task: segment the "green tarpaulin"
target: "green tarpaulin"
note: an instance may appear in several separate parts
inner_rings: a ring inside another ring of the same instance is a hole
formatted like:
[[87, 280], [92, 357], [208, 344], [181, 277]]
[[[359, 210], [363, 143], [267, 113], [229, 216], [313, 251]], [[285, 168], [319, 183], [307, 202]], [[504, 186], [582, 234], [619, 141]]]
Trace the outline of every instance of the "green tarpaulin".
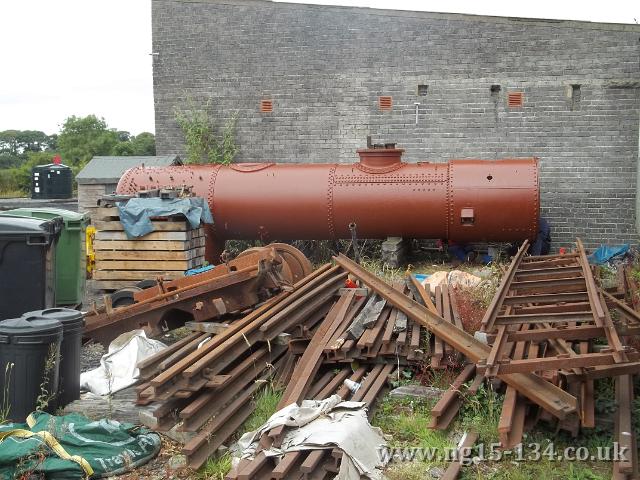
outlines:
[[133, 469], [147, 462], [159, 452], [162, 443], [159, 435], [145, 428], [106, 419], [92, 421], [81, 415], [53, 416], [39, 411], [30, 415], [25, 424], [12, 423], [0, 425], [0, 480], [19, 478], [29, 472], [44, 474], [45, 478], [65, 480], [102, 477], [120, 474]]

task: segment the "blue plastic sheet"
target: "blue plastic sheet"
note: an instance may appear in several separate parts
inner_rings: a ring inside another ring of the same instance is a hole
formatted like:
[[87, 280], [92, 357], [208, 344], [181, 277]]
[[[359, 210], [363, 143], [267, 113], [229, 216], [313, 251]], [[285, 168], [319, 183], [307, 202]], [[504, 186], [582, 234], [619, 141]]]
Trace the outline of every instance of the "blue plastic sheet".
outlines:
[[423, 282], [424, 281], [432, 275], [429, 274], [414, 274], [414, 276], [419, 282]]
[[206, 272], [214, 269], [215, 267], [212, 265], [208, 265], [204, 266], [191, 269], [185, 272], [184, 276], [191, 276]]
[[128, 237], [134, 238], [143, 236], [154, 231], [151, 217], [167, 216], [180, 214], [184, 215], [192, 228], [198, 228], [201, 223], [212, 224], [213, 220], [208, 204], [201, 197], [193, 197], [170, 199], [156, 198], [133, 198], [125, 202], [117, 203], [121, 223]]
[[625, 244], [621, 245], [612, 246], [602, 245], [590, 255], [588, 257], [589, 263], [593, 264], [598, 265], [606, 263], [614, 257], [625, 254], [629, 249], [629, 244]]

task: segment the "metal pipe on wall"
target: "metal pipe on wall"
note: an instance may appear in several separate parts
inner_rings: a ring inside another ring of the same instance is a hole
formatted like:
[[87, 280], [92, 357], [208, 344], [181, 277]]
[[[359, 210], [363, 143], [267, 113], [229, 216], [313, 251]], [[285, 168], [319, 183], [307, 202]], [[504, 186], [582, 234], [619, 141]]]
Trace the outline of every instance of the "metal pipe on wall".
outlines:
[[384, 238], [388, 236], [411, 238], [444, 238], [460, 243], [487, 241], [509, 241], [534, 240], [538, 231], [539, 207], [538, 158], [493, 160], [452, 160], [446, 163], [406, 163], [401, 161], [402, 149], [388, 148], [370, 148], [358, 150], [360, 161], [352, 164], [242, 163], [227, 165], [195, 165], [164, 167], [135, 167], [124, 173], [117, 187], [117, 194], [131, 194], [139, 190], [184, 185], [191, 186], [196, 194], [208, 200], [215, 222], [212, 233], [217, 241], [229, 239], [289, 240], [350, 238], [349, 223], [357, 224], [359, 238]]

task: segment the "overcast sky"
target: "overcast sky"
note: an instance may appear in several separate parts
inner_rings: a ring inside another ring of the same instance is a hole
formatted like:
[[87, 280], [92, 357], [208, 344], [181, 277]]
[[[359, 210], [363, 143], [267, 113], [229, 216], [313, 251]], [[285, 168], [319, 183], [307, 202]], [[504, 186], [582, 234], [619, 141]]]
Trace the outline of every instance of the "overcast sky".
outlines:
[[[154, 131], [151, 46], [151, 0], [0, 0], [0, 51], [2, 66], [0, 70], [0, 129], [42, 130], [48, 133], [56, 133], [67, 116], [95, 114], [105, 118], [109, 126], [137, 134], [143, 131]], [[580, 1], [540, 0], [529, 2], [494, 2], [471, 0], [430, 1], [426, 0], [320, 0], [296, 3], [313, 3], [505, 16], [568, 19], [622, 23], [637, 23], [640, 19], [640, 1]]]

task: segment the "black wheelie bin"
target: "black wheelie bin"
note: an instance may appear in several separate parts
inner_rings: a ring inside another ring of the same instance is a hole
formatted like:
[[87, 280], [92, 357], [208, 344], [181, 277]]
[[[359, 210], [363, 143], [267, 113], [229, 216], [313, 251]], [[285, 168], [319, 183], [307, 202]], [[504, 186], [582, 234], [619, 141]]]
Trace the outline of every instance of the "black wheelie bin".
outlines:
[[0, 216], [0, 320], [19, 317], [26, 311], [55, 307], [55, 260], [56, 246], [63, 224], [62, 218], [58, 217], [48, 220], [15, 216]]

